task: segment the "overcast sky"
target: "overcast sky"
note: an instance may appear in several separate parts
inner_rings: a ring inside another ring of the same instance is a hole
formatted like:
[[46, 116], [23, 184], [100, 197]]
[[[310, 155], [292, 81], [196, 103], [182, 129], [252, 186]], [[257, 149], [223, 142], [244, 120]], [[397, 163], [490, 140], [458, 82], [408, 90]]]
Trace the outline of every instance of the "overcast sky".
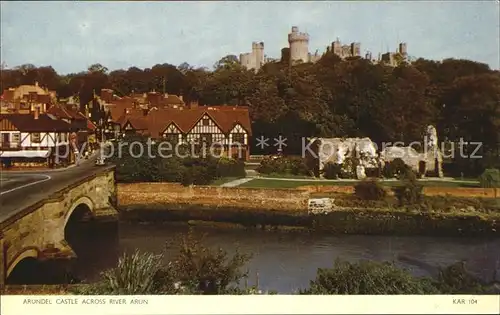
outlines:
[[395, 51], [398, 42], [407, 41], [409, 55], [431, 59], [464, 58], [487, 63], [494, 69], [499, 69], [499, 5], [497, 0], [475, 1], [463, 1], [341, 2], [335, 1], [313, 2], [247, 2], [243, 1], [221, 2], [38, 2], [1, 2], [1, 59], [9, 67], [30, 63], [39, 66], [51, 65], [60, 73], [81, 72], [94, 63], [100, 63], [112, 70], [137, 66], [141, 68], [150, 67], [158, 63], [168, 63], [176, 65], [186, 62], [192, 65], [210, 67], [223, 56], [251, 51], [251, 41], [264, 41], [267, 57], [279, 58], [281, 48], [288, 46], [287, 35], [294, 24], [310, 35], [310, 52], [323, 52], [328, 44], [337, 38], [346, 43], [354, 41], [360, 42], [363, 56], [368, 49], [375, 57], [380, 52]]

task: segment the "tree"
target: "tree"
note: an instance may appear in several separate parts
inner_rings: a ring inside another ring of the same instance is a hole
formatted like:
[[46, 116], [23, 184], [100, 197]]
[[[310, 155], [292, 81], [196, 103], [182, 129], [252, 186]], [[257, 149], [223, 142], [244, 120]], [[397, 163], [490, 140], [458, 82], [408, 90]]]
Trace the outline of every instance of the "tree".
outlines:
[[214, 68], [216, 71], [219, 70], [223, 69], [230, 70], [238, 68], [240, 66], [238, 58], [236, 55], [228, 55], [222, 58], [214, 64]]
[[98, 63], [94, 64], [92, 64], [92, 65], [88, 67], [88, 72], [93, 73], [98, 73], [107, 74], [108, 72], [108, 68]]

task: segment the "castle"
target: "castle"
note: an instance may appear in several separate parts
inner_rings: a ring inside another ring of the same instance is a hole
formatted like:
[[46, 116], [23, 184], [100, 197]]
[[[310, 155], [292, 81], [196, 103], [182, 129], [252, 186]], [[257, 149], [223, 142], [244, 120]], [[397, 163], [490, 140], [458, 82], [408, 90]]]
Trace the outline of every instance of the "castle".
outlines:
[[[309, 51], [309, 33], [300, 32], [298, 26], [293, 26], [288, 36], [289, 47], [282, 49], [282, 53], [281, 60], [288, 60], [291, 64], [316, 62], [322, 57], [318, 53], [312, 54]], [[252, 42], [252, 52], [240, 54], [240, 64], [246, 68], [258, 71], [264, 64], [275, 60], [276, 59], [267, 58], [264, 53], [264, 42]], [[407, 43], [400, 43], [396, 52], [388, 52], [383, 54], [379, 54], [378, 59], [373, 59], [370, 51], [365, 54], [364, 58], [374, 63], [380, 63], [394, 67], [403, 62], [408, 62]], [[326, 52], [331, 51], [342, 59], [353, 57], [361, 57], [361, 43], [355, 42], [348, 45], [342, 44], [338, 38], [327, 47]]]

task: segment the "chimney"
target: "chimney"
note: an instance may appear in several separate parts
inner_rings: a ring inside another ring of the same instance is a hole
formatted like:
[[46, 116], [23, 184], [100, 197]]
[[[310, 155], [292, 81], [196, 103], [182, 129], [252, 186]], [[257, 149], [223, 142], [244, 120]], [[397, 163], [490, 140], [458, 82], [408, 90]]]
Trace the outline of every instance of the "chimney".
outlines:
[[39, 119], [39, 117], [40, 109], [37, 107], [36, 106], [34, 113], [34, 119], [37, 119], [35, 120]]
[[189, 107], [190, 109], [197, 108], [198, 106], [198, 101], [196, 100], [197, 101], [192, 101], [189, 103]]
[[179, 99], [183, 102], [183, 96], [181, 95], [179, 95]]
[[38, 81], [35, 81], [35, 86], [38, 87], [39, 85]]

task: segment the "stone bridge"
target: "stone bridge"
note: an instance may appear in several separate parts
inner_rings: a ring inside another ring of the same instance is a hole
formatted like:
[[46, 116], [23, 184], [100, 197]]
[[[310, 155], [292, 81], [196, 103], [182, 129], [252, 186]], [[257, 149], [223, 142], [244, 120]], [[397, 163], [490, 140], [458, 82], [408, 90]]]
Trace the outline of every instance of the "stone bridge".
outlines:
[[62, 189], [58, 188], [44, 199], [20, 210], [0, 224], [0, 286], [4, 285], [6, 280], [22, 259], [33, 258], [40, 260], [77, 257], [66, 240], [65, 229], [70, 219], [78, 213], [83, 217], [82, 213], [93, 218], [103, 220], [116, 220], [118, 214], [115, 208], [116, 204], [116, 188], [113, 168], [104, 168], [77, 179]]

